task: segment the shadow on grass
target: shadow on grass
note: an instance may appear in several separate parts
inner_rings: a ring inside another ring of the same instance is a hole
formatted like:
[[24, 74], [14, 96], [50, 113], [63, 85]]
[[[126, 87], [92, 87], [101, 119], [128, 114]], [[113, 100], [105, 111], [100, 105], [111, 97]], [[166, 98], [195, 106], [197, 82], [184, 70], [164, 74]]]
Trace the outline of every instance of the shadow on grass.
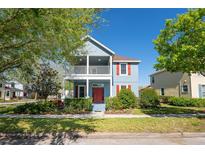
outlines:
[[80, 132], [82, 132], [88, 134], [94, 132], [95, 132], [95, 124], [94, 126], [95, 120], [93, 119], [86, 119], [82, 120], [78, 119], [30, 119], [8, 118], [3, 118], [1, 119], [0, 120], [0, 132], [4, 133], [8, 136], [2, 138], [0, 137], [0, 144], [32, 144], [30, 145], [42, 143], [43, 144], [67, 144], [70, 142], [74, 142], [79, 138], [81, 138]]

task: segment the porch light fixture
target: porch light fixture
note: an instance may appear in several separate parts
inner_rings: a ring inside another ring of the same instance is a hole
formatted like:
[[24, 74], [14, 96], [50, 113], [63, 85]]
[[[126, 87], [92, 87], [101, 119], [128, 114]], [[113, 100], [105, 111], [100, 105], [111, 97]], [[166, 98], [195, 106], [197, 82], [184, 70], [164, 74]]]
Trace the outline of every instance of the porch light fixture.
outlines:
[[82, 61], [82, 58], [80, 58], [80, 61]]
[[102, 59], [98, 59], [99, 63], [101, 60]]

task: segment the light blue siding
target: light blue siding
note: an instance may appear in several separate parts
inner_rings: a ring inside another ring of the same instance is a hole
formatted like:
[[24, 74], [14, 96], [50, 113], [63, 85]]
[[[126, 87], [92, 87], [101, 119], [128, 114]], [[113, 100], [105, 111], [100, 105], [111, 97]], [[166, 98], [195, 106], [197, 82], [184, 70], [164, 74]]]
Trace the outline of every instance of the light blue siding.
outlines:
[[86, 53], [86, 55], [93, 56], [111, 56], [111, 53], [109, 52], [105, 49], [100, 46], [94, 42], [90, 40], [88, 40], [85, 44], [85, 46], [81, 49], [83, 53]]
[[117, 95], [116, 94], [116, 86], [119, 85], [125, 84], [126, 85], [131, 85], [131, 89], [135, 94], [136, 96], [140, 95], [138, 93], [138, 63], [130, 63], [131, 67], [131, 75], [121, 76], [122, 75], [117, 76], [116, 69], [116, 67], [117, 63], [113, 63], [113, 87], [112, 85], [113, 89], [113, 96]]

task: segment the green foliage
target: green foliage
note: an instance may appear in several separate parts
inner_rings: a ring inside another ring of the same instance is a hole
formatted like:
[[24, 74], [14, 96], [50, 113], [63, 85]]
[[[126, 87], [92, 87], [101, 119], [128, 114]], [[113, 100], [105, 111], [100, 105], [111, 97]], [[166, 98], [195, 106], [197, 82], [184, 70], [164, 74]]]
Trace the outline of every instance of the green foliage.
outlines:
[[119, 100], [118, 97], [106, 97], [105, 100], [106, 106], [106, 110], [118, 110], [123, 109], [123, 105], [122, 104]]
[[81, 99], [73, 98], [75, 99], [66, 99], [64, 100], [65, 108], [64, 106], [63, 112], [68, 113], [83, 113], [92, 111], [92, 99], [90, 98], [87, 99], [83, 98], [79, 98]]
[[205, 107], [205, 99], [197, 98], [193, 98], [177, 97], [170, 97], [168, 100], [168, 104], [176, 106], [180, 106], [191, 107]]
[[159, 104], [158, 96], [155, 90], [151, 88], [147, 89], [145, 89], [141, 92], [140, 99], [140, 106], [143, 107], [155, 107], [159, 106], [160, 102]]
[[159, 98], [160, 103], [167, 104], [170, 97], [173, 97], [171, 96], [158, 96]]
[[0, 75], [5, 74], [5, 72], [11, 71], [17, 74], [22, 76], [20, 77], [28, 78], [38, 62], [42, 58], [54, 61], [54, 62], [59, 63], [63, 62], [65, 60], [72, 62], [74, 61], [74, 55], [79, 54], [79, 50], [75, 50], [83, 46], [84, 42], [83, 38], [90, 32], [92, 27], [97, 25], [99, 20], [98, 12], [99, 13], [101, 9], [23, 9], [17, 8], [19, 9], [0, 9]]
[[131, 90], [127, 89], [121, 89], [119, 93], [116, 97], [108, 97], [105, 99], [106, 105], [106, 110], [116, 110], [127, 109], [136, 107], [140, 106], [138, 105], [139, 103], [137, 102], [139, 102], [135, 95]]
[[162, 30], [155, 41], [154, 40], [155, 48], [159, 52], [159, 56], [157, 59], [158, 63], [155, 66], [155, 68], [160, 69], [166, 69], [167, 71], [176, 72], [196, 73], [199, 72], [203, 75], [205, 75], [203, 72], [205, 71], [205, 60], [204, 62], [205, 56], [204, 52], [205, 44], [205, 24], [204, 20], [205, 13], [205, 9], [189, 9], [187, 13], [179, 15], [174, 19], [170, 19], [166, 20], [165, 28]]
[[34, 103], [28, 103], [21, 105], [20, 105], [15, 108], [14, 109], [14, 113], [23, 114], [39, 114], [52, 113], [57, 110], [57, 108], [54, 104], [53, 102], [38, 102]]
[[136, 106], [136, 97], [134, 93], [129, 89], [121, 89], [117, 96], [120, 102], [121, 102], [124, 109], [132, 108]]
[[42, 64], [39, 69], [39, 73], [34, 75], [32, 81], [31, 80], [32, 89], [35, 93], [36, 91], [38, 95], [39, 96], [45, 99], [50, 95], [57, 95], [61, 87], [61, 85], [58, 78], [58, 72], [55, 70], [51, 68], [50, 68], [49, 64]]

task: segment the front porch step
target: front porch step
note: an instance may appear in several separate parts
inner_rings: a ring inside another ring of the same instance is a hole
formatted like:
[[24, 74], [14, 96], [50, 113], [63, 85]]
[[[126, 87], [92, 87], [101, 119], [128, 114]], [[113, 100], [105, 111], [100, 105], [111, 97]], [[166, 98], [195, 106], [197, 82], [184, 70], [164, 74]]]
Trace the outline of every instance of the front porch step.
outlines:
[[93, 104], [93, 112], [105, 112], [105, 104]]

